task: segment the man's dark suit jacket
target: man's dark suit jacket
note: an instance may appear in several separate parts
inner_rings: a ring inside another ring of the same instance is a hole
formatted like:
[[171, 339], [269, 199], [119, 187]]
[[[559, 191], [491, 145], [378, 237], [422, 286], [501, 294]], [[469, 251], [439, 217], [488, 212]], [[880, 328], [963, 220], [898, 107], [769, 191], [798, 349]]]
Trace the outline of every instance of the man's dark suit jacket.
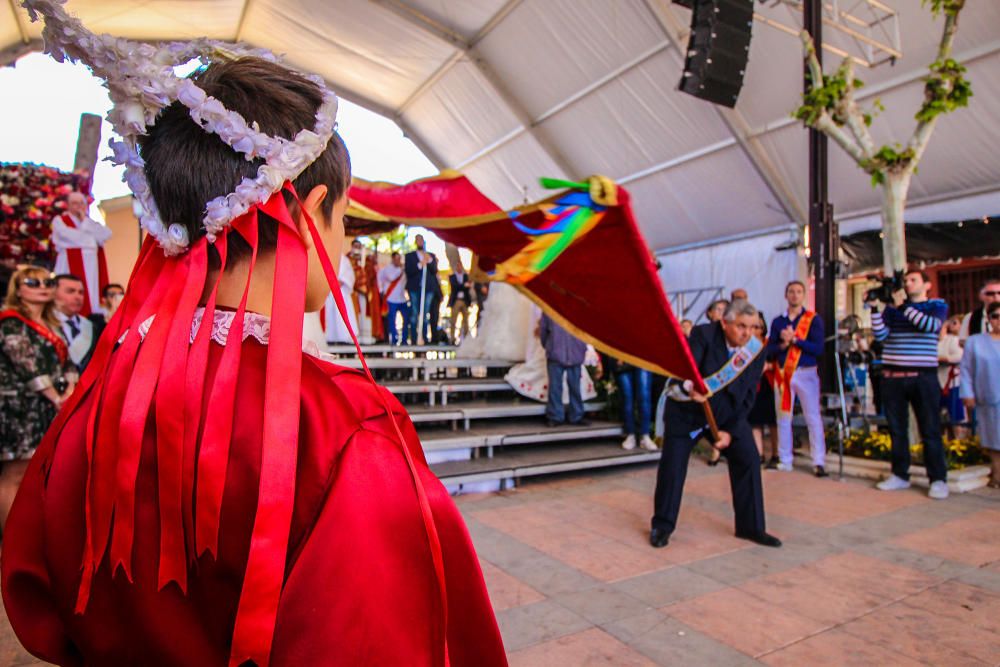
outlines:
[[[757, 388], [765, 363], [765, 354], [761, 353], [737, 378], [709, 400], [719, 429], [731, 433], [741, 424], [747, 424], [747, 416], [755, 401]], [[695, 327], [689, 337], [689, 344], [696, 364], [703, 377], [708, 377], [718, 371], [730, 358], [722, 325], [716, 322]], [[687, 436], [708, 424], [702, 407], [699, 403], [668, 400], [665, 418], [667, 436]]]
[[104, 317], [101, 313], [93, 313], [87, 317], [93, 328], [93, 333], [90, 347], [78, 366], [81, 373], [89, 363], [97, 346], [98, 341], [106, 326], [106, 321]]
[[472, 301], [471, 294], [472, 283], [468, 273], [463, 273], [461, 281], [457, 275], [453, 273], [449, 277], [449, 282], [451, 290], [448, 305], [450, 307], [454, 307], [456, 301], [460, 299], [467, 305], [471, 305]]
[[[419, 265], [419, 256], [417, 251], [412, 251], [405, 254], [404, 259], [404, 270], [406, 274], [406, 279], [407, 290], [412, 292], [421, 290], [421, 278], [422, 270]], [[431, 256], [431, 260], [427, 265], [427, 276], [426, 291], [428, 295], [434, 294], [435, 290], [440, 291], [437, 280], [438, 266], [436, 257], [431, 253], [427, 253]]]

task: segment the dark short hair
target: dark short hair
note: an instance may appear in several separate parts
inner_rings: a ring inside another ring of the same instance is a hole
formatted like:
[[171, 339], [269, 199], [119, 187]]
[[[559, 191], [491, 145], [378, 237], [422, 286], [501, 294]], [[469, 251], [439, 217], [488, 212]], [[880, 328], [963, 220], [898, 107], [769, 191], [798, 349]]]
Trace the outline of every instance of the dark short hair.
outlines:
[[391, 255], [391, 257], [394, 257], [401, 256], [401, 253], [398, 251], [393, 251]]
[[806, 285], [803, 281], [799, 280], [792, 280], [787, 283], [785, 287], [784, 293], [787, 294], [789, 288], [794, 285], [797, 285], [802, 287], [804, 291], [807, 291]]
[[991, 302], [987, 307], [986, 312], [988, 316], [997, 310], [1000, 310], [1000, 302]]
[[124, 288], [121, 284], [115, 283], [109, 283], [103, 288], [101, 296], [104, 298], [107, 298], [110, 290], [113, 289], [120, 289], [124, 293]]
[[[140, 152], [145, 164], [145, 173], [164, 226], [177, 223], [185, 226], [192, 241], [205, 235], [202, 223], [208, 201], [232, 193], [243, 178], [255, 178], [263, 159], [247, 160], [214, 134], [207, 132], [192, 119], [188, 109], [178, 101], [162, 110], [147, 136], [140, 137]], [[316, 123], [315, 115], [322, 103], [322, 91], [317, 84], [280, 65], [257, 58], [246, 57], [210, 65], [190, 76], [205, 93], [219, 100], [229, 110], [239, 113], [250, 123], [256, 122], [265, 134], [292, 139], [300, 130], [313, 128]], [[349, 154], [339, 135], [334, 133], [325, 150], [292, 184], [303, 198], [316, 186], [325, 185], [330, 190], [322, 205], [324, 216], [330, 216], [334, 204], [346, 191], [351, 179]], [[273, 250], [277, 243], [277, 222], [261, 213], [258, 229], [258, 249], [265, 252]], [[236, 234], [230, 234], [227, 249], [229, 266], [250, 255], [250, 245]], [[285, 198], [294, 216], [298, 209], [291, 195], [285, 192]], [[213, 246], [209, 264], [216, 269], [220, 263]]]
[[1000, 283], [1000, 276], [995, 276], [985, 280], [981, 285], [980, 289], [984, 289], [988, 286], [992, 284], [996, 284]]
[[728, 299], [717, 299], [710, 303], [705, 312], [707, 314], [710, 312], [720, 304], [724, 304], [727, 308], [730, 303]]
[[922, 269], [911, 269], [906, 271], [903, 277], [918, 273], [921, 277], [923, 282], [927, 283], [931, 282], [930, 276]]
[[83, 284], [84, 282], [82, 278], [73, 274], [67, 273], [62, 274], [55, 275], [56, 285], [58, 287], [60, 283], [64, 281], [68, 281], [77, 282]]

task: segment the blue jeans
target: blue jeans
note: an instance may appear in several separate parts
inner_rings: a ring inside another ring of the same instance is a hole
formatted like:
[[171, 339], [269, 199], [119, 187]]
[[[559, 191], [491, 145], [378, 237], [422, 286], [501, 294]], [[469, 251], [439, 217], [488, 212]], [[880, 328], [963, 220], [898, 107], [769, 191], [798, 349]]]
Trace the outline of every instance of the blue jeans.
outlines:
[[555, 361], [547, 361], [548, 377], [548, 399], [546, 411], [546, 418], [557, 423], [567, 421], [563, 401], [563, 379], [565, 375], [569, 393], [569, 412], [568, 419], [569, 423], [576, 423], [582, 420], [584, 415], [583, 402], [580, 387], [582, 365], [565, 366]]
[[[643, 369], [635, 368], [616, 375], [616, 379], [621, 392], [621, 401], [625, 434], [633, 434], [637, 437], [650, 434], [651, 408], [651, 373]], [[636, 402], [638, 402], [638, 423], [635, 419]]]
[[[408, 335], [409, 323], [410, 319], [409, 306], [406, 302], [397, 303], [393, 302], [388, 302], [388, 312], [386, 326], [389, 336], [390, 344], [396, 345], [401, 336], [404, 342]], [[401, 334], [397, 328], [397, 314], [401, 314], [403, 319], [402, 331]]]
[[[416, 345], [418, 341], [418, 329], [420, 321], [421, 293], [421, 289], [415, 290], [408, 290], [410, 301], [410, 313], [408, 325], [408, 342], [412, 345]], [[430, 344], [430, 334], [428, 322], [433, 300], [433, 296], [429, 291], [424, 294], [424, 342]]]

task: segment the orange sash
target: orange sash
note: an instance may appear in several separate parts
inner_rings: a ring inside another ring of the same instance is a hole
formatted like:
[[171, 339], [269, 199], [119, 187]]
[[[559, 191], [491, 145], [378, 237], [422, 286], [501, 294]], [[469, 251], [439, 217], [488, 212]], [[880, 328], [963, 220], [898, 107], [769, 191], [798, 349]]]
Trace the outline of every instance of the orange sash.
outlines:
[[[793, 405], [793, 398], [790, 386], [791, 378], [795, 371], [801, 358], [802, 349], [795, 345], [790, 344], [784, 365], [777, 365], [775, 371], [775, 389], [778, 399], [779, 414], [787, 416], [792, 413]], [[801, 340], [806, 339], [816, 312], [805, 310], [802, 315], [794, 331], [795, 337]]]

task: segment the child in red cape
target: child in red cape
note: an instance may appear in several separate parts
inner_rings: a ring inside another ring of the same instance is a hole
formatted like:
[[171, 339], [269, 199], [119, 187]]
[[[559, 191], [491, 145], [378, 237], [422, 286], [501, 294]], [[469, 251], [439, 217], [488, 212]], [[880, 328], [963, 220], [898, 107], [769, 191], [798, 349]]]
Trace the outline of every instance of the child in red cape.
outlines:
[[[182, 254], [168, 255], [148, 236], [122, 305], [110, 324], [76, 394], [59, 415], [31, 462], [6, 525], [2, 556], [2, 598], [14, 631], [31, 654], [60, 665], [449, 665], [506, 665], [505, 654], [475, 552], [456, 507], [426, 465], [415, 430], [401, 405], [366, 374], [336, 366], [301, 352], [302, 313], [321, 308], [334, 277], [328, 257], [339, 257], [350, 168], [347, 150], [335, 132], [320, 157], [281, 189], [210, 239], [200, 224], [206, 203], [231, 191], [261, 166], [200, 127], [177, 101], [163, 109], [140, 142], [145, 174], [162, 220], [183, 225], [190, 244]], [[244, 58], [211, 64], [192, 76], [202, 90], [270, 135], [290, 138], [311, 125], [322, 100], [320, 86], [288, 69], [262, 59]]]

